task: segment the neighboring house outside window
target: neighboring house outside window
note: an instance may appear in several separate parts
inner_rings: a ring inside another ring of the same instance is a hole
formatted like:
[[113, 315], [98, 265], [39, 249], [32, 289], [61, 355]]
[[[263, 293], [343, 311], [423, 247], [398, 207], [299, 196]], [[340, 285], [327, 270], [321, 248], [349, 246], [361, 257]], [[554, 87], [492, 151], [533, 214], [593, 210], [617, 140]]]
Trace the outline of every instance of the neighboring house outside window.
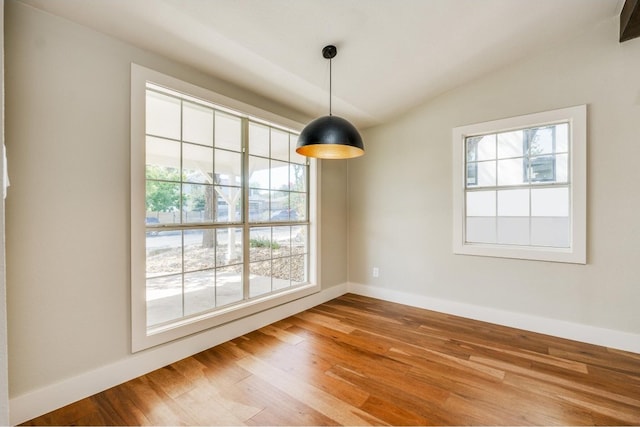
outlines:
[[582, 106], [455, 128], [453, 132], [454, 158], [454, 253], [582, 263], [586, 262], [586, 107]]

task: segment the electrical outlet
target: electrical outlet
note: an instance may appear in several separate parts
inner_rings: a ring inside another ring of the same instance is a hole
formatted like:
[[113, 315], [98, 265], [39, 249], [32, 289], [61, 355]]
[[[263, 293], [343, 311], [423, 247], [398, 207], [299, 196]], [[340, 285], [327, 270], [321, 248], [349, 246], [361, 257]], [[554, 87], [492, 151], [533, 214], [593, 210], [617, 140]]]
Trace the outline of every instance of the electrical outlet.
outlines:
[[379, 276], [379, 269], [378, 267], [374, 267], [373, 270], [372, 274], [374, 278], [380, 277]]

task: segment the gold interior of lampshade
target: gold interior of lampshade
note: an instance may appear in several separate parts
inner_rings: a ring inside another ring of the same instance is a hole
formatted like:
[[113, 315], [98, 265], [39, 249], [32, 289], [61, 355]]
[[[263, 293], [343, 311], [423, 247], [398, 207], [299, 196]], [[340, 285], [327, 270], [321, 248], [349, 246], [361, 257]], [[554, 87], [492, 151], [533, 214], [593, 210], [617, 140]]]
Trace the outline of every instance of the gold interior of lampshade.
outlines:
[[330, 159], [346, 159], [358, 157], [364, 155], [364, 150], [360, 148], [347, 145], [335, 144], [312, 144], [296, 148], [296, 152], [304, 156], [317, 158]]

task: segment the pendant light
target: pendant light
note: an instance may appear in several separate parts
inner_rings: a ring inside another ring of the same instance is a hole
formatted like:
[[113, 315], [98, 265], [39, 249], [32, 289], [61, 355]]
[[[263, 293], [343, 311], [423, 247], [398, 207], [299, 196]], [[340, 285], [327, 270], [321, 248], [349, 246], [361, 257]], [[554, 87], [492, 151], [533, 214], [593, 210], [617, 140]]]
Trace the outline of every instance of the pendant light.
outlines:
[[322, 53], [324, 58], [329, 59], [330, 63], [329, 108], [329, 115], [318, 118], [312, 121], [304, 128], [299, 136], [297, 145], [296, 152], [304, 156], [325, 159], [345, 159], [358, 157], [364, 154], [364, 145], [361, 137], [356, 128], [349, 122], [342, 118], [332, 115], [331, 108], [331, 98], [332, 80], [331, 59], [335, 57], [337, 53], [337, 48], [331, 44], [323, 48]]

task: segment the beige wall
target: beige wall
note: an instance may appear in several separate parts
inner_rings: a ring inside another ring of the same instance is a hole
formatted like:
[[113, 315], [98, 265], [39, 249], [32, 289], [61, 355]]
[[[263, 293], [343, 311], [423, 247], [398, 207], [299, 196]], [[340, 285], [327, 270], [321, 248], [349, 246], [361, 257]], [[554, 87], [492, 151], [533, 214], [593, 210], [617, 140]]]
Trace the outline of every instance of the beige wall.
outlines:
[[[350, 226], [349, 230], [350, 282], [442, 300], [627, 332], [640, 333], [638, 306], [640, 299], [640, 200], [637, 177], [640, 143], [640, 38], [619, 45], [617, 19], [611, 19], [570, 41], [559, 41], [556, 48], [531, 56], [526, 60], [447, 93], [386, 125], [366, 131], [367, 155], [349, 163]], [[588, 265], [577, 265], [456, 255], [452, 251], [452, 127], [575, 105], [588, 103]], [[380, 268], [380, 278], [372, 278], [373, 266]]]
[[348, 230], [347, 201], [347, 162], [339, 160], [322, 160], [322, 205], [320, 221], [322, 229], [321, 243], [322, 247], [320, 256], [322, 283], [336, 285], [347, 281], [348, 263], [347, 240]]
[[[10, 390], [12, 398], [51, 384], [130, 358], [129, 171], [130, 63], [134, 62], [301, 122], [309, 118], [234, 86], [85, 28], [9, 0], [5, 12], [7, 122], [6, 126], [12, 186], [7, 201], [7, 272]], [[331, 246], [322, 250], [322, 288], [326, 289], [347, 282], [346, 246], [346, 166], [328, 162], [322, 168], [322, 240]]]
[[[4, 221], [5, 213], [4, 199], [0, 205], [0, 315], [0, 425], [9, 425], [8, 373], [7, 330], [6, 301], [6, 289], [5, 248], [4, 244], [5, 238], [5, 225]], [[4, 145], [4, 0], [0, 0], [0, 146]], [[0, 177], [4, 177], [4, 165], [1, 154], [5, 152], [3, 148], [0, 152]], [[4, 179], [0, 179], [0, 182], [4, 183]]]

